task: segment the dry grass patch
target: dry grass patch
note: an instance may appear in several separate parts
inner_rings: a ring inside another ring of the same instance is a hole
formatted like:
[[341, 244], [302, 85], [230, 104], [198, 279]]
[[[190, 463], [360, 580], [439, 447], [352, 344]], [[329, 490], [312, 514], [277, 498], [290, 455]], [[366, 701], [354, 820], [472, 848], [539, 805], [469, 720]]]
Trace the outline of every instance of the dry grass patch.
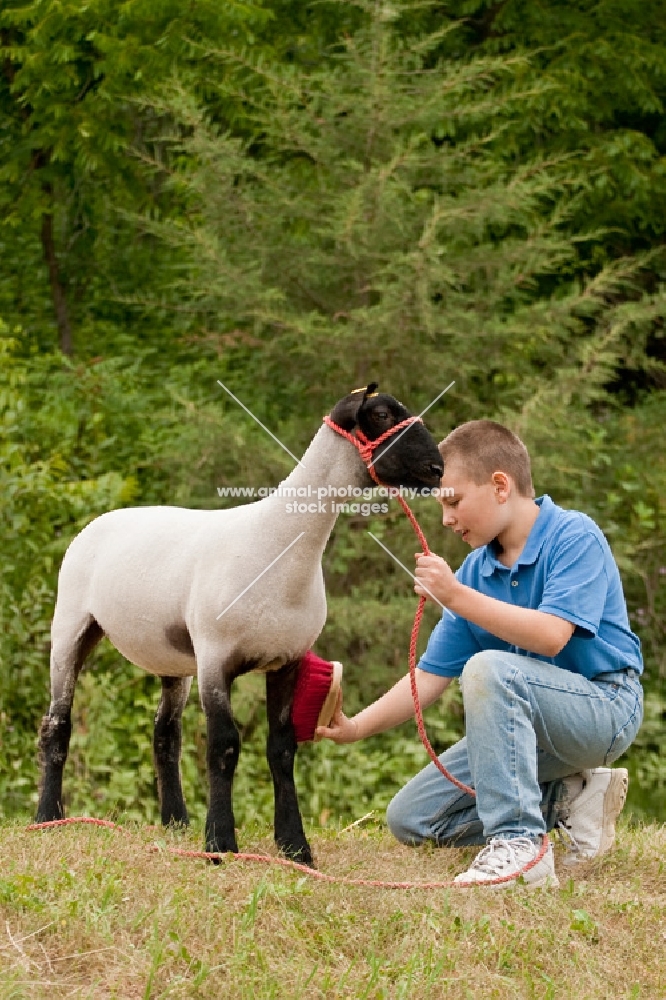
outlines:
[[[225, 997], [234, 1000], [273, 998], [408, 998], [414, 1000], [437, 998], [646, 998], [666, 997], [666, 828], [654, 826], [621, 831], [617, 851], [599, 862], [577, 867], [571, 877], [559, 863], [561, 889], [546, 891], [431, 890], [395, 891], [325, 884], [283, 869], [230, 861], [217, 866], [170, 856], [169, 845], [200, 848], [201, 832], [175, 835], [131, 827], [125, 834], [87, 826], [28, 833], [18, 825], [0, 826], [0, 1000], [43, 997], [142, 1000]], [[319, 867], [330, 874], [397, 880], [443, 880], [454, 876], [476, 852], [402, 848], [379, 826], [370, 829], [320, 833], [313, 838]], [[270, 834], [243, 832], [243, 850], [274, 853]]]

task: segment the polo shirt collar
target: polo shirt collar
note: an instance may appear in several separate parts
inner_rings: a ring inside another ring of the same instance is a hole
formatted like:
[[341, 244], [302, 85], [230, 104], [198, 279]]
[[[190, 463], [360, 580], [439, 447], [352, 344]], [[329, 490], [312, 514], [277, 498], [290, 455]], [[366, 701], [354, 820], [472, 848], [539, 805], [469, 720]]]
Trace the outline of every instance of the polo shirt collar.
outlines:
[[[532, 565], [537, 561], [544, 543], [552, 527], [553, 522], [557, 515], [558, 508], [549, 495], [545, 494], [535, 499], [535, 503], [540, 507], [540, 512], [529, 534], [522, 552], [515, 565]], [[484, 547], [481, 569], [481, 574], [485, 577], [489, 577], [497, 569], [506, 571], [508, 567], [501, 563], [495, 554], [494, 543], [492, 542]]]

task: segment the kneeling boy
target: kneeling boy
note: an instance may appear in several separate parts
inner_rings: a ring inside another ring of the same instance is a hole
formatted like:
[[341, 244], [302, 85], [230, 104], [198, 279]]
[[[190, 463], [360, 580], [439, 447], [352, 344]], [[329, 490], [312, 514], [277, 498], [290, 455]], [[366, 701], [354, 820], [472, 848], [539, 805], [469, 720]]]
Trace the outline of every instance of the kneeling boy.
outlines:
[[[460, 675], [467, 736], [440, 756], [444, 766], [463, 783], [475, 789], [475, 799], [452, 784], [431, 763], [394, 797], [386, 817], [396, 838], [415, 845], [426, 840], [449, 846], [487, 844], [457, 881], [488, 882], [518, 872], [537, 856], [543, 835], [557, 825], [567, 836], [579, 858], [595, 857], [613, 846], [616, 819], [626, 799], [627, 770], [608, 768], [632, 743], [642, 719], [641, 657], [639, 640], [630, 629], [618, 568], [603, 533], [586, 514], [560, 508], [546, 495], [534, 500], [529, 455], [521, 440], [501, 424], [482, 419], [458, 426], [439, 446], [446, 465], [440, 495], [444, 523], [473, 548], [455, 575], [441, 557], [417, 555], [416, 590], [446, 608], [417, 667], [417, 684], [423, 708], [435, 702], [454, 678]], [[383, 731], [414, 715], [409, 676], [350, 720], [339, 707], [330, 725], [317, 731], [338, 743], [349, 743]], [[557, 886], [551, 844], [539, 863], [524, 874], [526, 883]]]

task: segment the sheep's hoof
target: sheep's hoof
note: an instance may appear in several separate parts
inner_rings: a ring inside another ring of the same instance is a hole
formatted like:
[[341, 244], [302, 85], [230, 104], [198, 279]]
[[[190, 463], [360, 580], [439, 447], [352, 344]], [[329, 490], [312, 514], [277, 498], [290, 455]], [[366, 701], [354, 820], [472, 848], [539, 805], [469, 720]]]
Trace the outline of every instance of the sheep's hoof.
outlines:
[[[219, 858], [209, 858], [208, 860], [209, 864], [214, 865], [221, 865], [224, 860], [224, 852], [220, 852], [216, 852], [220, 855]], [[233, 855], [237, 853], [236, 851], [227, 851], [226, 853]], [[212, 851], [207, 853], [213, 853]], [[227, 862], [229, 859], [227, 857]]]
[[37, 823], [51, 822], [63, 819], [65, 815], [61, 800], [48, 800], [45, 802], [41, 801], [39, 802], [34, 822]]
[[184, 830], [189, 827], [189, 818], [186, 813], [184, 817], [169, 816], [168, 818], [162, 818], [162, 825], [167, 828], [174, 830]]
[[33, 823], [38, 824], [52, 822], [62, 820], [64, 817], [64, 811], [56, 809], [52, 810], [39, 808], [36, 814]]
[[[218, 854], [223, 855], [228, 853], [238, 854], [238, 846], [235, 839], [228, 841], [225, 839], [212, 838], [206, 841], [205, 852], [213, 854]], [[211, 859], [216, 863], [220, 863], [220, 859]]]
[[312, 852], [309, 845], [305, 843], [298, 848], [290, 844], [286, 844], [278, 843], [277, 845], [281, 853], [285, 855], [290, 860], [308, 867], [315, 868]]

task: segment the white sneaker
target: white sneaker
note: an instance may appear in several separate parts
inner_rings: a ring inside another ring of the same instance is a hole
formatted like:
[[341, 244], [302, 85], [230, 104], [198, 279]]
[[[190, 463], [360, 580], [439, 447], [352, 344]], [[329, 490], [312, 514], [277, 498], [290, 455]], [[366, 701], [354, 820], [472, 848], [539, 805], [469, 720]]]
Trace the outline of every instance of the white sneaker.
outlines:
[[523, 878], [526, 884], [533, 888], [549, 886], [557, 887], [559, 882], [555, 873], [552, 846], [550, 842], [544, 855], [535, 866], [524, 872], [522, 870], [538, 856], [541, 845], [526, 836], [508, 839], [492, 838], [489, 843], [477, 856], [468, 870], [455, 877], [454, 883], [492, 884], [494, 880], [514, 875], [512, 879], [496, 884], [496, 888], [507, 888], [515, 885], [519, 877]]
[[615, 837], [615, 823], [624, 805], [628, 787], [628, 771], [623, 768], [600, 768], [588, 769], [564, 779], [565, 794], [561, 807], [562, 815], [555, 827], [567, 845], [568, 850], [563, 863], [573, 864], [600, 856], [612, 848]]

